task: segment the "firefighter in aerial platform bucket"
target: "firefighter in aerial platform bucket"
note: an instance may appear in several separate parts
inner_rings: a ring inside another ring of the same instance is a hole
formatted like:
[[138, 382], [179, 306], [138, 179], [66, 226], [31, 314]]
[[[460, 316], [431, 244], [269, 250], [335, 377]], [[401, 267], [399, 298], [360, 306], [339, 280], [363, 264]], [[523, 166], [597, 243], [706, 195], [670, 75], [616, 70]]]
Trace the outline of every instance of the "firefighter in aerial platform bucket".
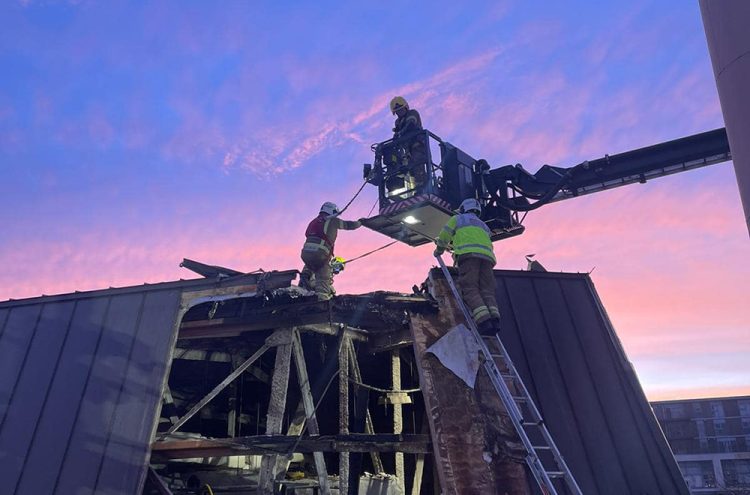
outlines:
[[338, 218], [339, 210], [336, 204], [327, 201], [321, 206], [318, 216], [310, 222], [305, 233], [306, 239], [300, 256], [305, 265], [300, 276], [300, 287], [310, 290], [314, 290], [319, 300], [329, 300], [334, 294], [332, 283], [332, 267], [330, 262], [334, 255], [334, 247], [339, 229], [352, 230], [358, 229], [361, 225], [360, 220], [348, 221]]
[[458, 285], [462, 296], [470, 311], [481, 335], [491, 335], [499, 331], [500, 315], [495, 295], [496, 284], [493, 271], [496, 261], [488, 227], [479, 217], [481, 213], [481, 205], [475, 198], [468, 198], [461, 203], [458, 215], [453, 216], [447, 223], [436, 240], [435, 256], [441, 255], [448, 247], [452, 246], [453, 255], [459, 271]]
[[[410, 108], [408, 102], [402, 96], [395, 96], [390, 103], [390, 110], [396, 118], [393, 129], [393, 140], [399, 143], [397, 150], [403, 150], [403, 156], [395, 156], [395, 165], [399, 168], [405, 169], [412, 174], [417, 187], [421, 186], [425, 182], [427, 175], [426, 165], [427, 159], [426, 146], [421, 137], [414, 134], [423, 130], [420, 114], [416, 110]], [[389, 161], [393, 163], [393, 157]]]

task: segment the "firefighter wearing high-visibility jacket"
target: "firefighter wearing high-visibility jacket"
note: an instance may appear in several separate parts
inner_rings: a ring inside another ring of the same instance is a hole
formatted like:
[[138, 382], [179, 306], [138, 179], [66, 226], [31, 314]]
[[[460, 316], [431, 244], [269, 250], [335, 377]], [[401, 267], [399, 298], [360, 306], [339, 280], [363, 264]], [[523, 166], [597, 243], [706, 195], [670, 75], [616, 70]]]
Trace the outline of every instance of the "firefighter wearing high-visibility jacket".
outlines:
[[306, 239], [300, 256], [305, 265], [300, 276], [300, 287], [310, 290], [314, 290], [320, 300], [329, 300], [335, 292], [332, 285], [332, 270], [330, 262], [334, 255], [334, 247], [339, 229], [354, 230], [361, 226], [361, 221], [346, 221], [338, 218], [339, 210], [335, 203], [327, 202], [321, 206], [318, 216], [310, 222], [305, 233]]
[[436, 240], [435, 256], [439, 256], [451, 246], [459, 272], [458, 284], [463, 298], [470, 310], [480, 334], [491, 335], [499, 330], [500, 315], [495, 295], [496, 284], [493, 271], [496, 261], [490, 236], [490, 230], [480, 218], [482, 205], [475, 199], [469, 197], [460, 204], [459, 214], [452, 217], [447, 223]]

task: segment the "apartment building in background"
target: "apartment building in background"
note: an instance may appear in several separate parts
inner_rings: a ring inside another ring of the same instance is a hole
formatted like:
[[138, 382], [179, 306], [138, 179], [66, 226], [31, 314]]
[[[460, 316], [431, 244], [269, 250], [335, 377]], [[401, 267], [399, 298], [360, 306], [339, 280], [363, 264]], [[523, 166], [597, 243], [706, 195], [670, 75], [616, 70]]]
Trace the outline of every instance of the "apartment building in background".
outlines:
[[652, 407], [690, 489], [693, 494], [729, 495], [750, 494], [750, 396], [663, 401], [651, 402]]

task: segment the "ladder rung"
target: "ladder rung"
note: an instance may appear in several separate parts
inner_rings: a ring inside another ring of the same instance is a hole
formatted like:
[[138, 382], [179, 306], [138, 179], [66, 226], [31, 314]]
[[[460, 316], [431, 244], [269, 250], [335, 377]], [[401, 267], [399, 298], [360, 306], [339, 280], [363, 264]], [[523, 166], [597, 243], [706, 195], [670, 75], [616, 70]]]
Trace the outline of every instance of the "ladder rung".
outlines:
[[525, 426], [541, 426], [544, 424], [542, 420], [538, 420], [540, 421], [526, 421], [522, 422], [522, 425]]
[[511, 379], [516, 379], [515, 375], [514, 375], [510, 373], [504, 373], [500, 372], [501, 377]]
[[561, 471], [549, 471], [545, 473], [551, 478], [561, 478], [565, 477], [565, 473]]
[[551, 447], [547, 445], [543, 445], [545, 446], [532, 446], [533, 449], [538, 450], [551, 450]]
[[512, 398], [514, 401], [521, 402], [528, 402], [529, 399], [523, 396], [512, 396]]

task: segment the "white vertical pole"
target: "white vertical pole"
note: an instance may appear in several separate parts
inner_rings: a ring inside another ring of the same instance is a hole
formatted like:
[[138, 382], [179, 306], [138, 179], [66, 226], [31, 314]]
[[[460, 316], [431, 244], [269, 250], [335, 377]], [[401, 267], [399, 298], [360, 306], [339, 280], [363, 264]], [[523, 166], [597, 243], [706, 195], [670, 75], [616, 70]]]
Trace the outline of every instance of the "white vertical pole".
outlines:
[[746, 222], [750, 234], [750, 28], [750, 0], [699, 0], [704, 27], [732, 155], [733, 162]]

